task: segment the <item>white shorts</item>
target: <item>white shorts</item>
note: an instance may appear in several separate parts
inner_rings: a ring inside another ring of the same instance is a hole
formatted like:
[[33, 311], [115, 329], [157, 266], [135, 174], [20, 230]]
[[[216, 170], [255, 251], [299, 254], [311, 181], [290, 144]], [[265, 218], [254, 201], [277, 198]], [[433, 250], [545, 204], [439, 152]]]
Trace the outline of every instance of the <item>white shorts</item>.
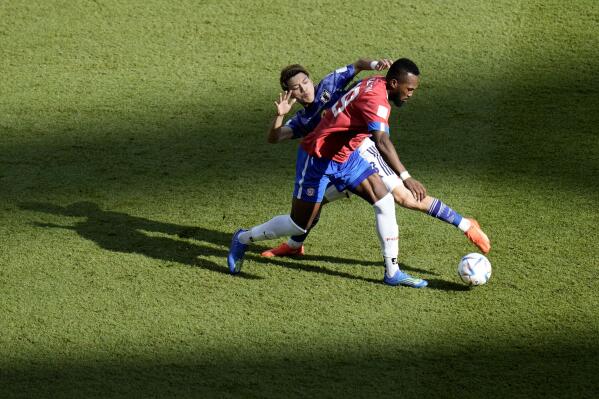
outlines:
[[[370, 138], [366, 138], [358, 148], [356, 151], [359, 151], [361, 157], [367, 161], [377, 172], [390, 192], [392, 192], [397, 186], [402, 185], [403, 187], [403, 182], [388, 165], [383, 158], [375, 144]], [[340, 192], [336, 189], [334, 185], [330, 185], [325, 192], [325, 198], [330, 202], [343, 198], [350, 198], [351, 192], [347, 190]]]
[[377, 172], [382, 179], [389, 191], [393, 191], [399, 184], [403, 185], [403, 183], [399, 177], [395, 173], [384, 160], [375, 144], [370, 138], [366, 138], [357, 150], [360, 154]]

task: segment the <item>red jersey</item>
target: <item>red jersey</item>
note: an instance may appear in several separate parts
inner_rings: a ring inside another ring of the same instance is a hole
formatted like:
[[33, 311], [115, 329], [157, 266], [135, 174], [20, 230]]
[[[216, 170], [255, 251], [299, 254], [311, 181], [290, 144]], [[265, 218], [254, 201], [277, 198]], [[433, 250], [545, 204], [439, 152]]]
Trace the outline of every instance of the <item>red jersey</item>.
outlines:
[[391, 108], [387, 98], [386, 81], [383, 76], [374, 76], [358, 83], [343, 96], [329, 109], [325, 113], [314, 131], [305, 136], [302, 142], [302, 147], [308, 154], [321, 158], [327, 158], [339, 162], [345, 162], [354, 150], [374, 131], [384, 131], [389, 133], [388, 120]]

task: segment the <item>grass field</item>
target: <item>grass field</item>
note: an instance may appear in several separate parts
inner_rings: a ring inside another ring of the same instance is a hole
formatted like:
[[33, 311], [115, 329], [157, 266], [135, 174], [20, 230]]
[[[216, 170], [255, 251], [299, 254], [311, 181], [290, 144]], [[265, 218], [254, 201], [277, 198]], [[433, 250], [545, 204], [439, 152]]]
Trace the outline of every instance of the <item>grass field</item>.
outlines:
[[[113, 1], [3, 1], [0, 9], [0, 398], [332, 397], [599, 398], [599, 58], [599, 4], [595, 1], [363, 1], [355, 4], [326, 1]], [[465, 215], [476, 217], [492, 240], [493, 277], [488, 285], [468, 290], [455, 275], [458, 259], [474, 249], [458, 231], [425, 215], [398, 209], [402, 268], [431, 282], [425, 291], [382, 285], [383, 274], [371, 207], [355, 198], [330, 205], [307, 243], [306, 258], [261, 260], [259, 251], [280, 241], [260, 243], [249, 252], [241, 276], [229, 276], [225, 259], [232, 232], [289, 211], [297, 143], [265, 144], [266, 129], [273, 115], [280, 67], [300, 61], [318, 77], [360, 57], [411, 57], [422, 69], [422, 85], [409, 105], [392, 113], [391, 134], [406, 166], [430, 191]]]

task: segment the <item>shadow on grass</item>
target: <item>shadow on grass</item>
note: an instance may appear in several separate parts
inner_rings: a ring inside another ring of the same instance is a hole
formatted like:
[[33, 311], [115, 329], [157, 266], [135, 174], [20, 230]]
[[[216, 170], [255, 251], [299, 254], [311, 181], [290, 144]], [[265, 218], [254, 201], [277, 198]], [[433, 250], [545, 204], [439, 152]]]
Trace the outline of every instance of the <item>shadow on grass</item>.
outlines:
[[438, 279], [426, 279], [429, 283], [428, 288], [431, 289], [447, 291], [468, 291], [471, 289], [464, 284], [457, 283], [455, 282]]
[[596, 382], [598, 349], [596, 345], [549, 344], [532, 348], [508, 343], [504, 346], [484, 347], [473, 345], [467, 350], [446, 347], [409, 351], [397, 346], [382, 352], [375, 349], [368, 353], [356, 352], [350, 347], [334, 351], [310, 349], [307, 353], [270, 353], [265, 349], [245, 355], [243, 349], [235, 353], [187, 353], [183, 357], [157, 353], [150, 358], [134, 359], [113, 354], [113, 358], [96, 359], [83, 357], [76, 360], [27, 360], [16, 366], [0, 365], [3, 398], [225, 398], [259, 397], [264, 398], [333, 398], [337, 397], [388, 398], [592, 398], [599, 394]]
[[[293, 256], [282, 258], [271, 258], [267, 259], [250, 257], [252, 259], [260, 262], [275, 263], [281, 266], [297, 270], [313, 272], [319, 271], [325, 274], [355, 278], [357, 277], [347, 273], [333, 271], [319, 266], [310, 266], [303, 263], [306, 262], [326, 262], [334, 264], [339, 264], [357, 266], [379, 266], [383, 272], [383, 260], [371, 261], [356, 259], [342, 258], [333, 256], [316, 254], [317, 255], [307, 255]], [[202, 241], [211, 241], [211, 238], [215, 236], [214, 231], [196, 227], [187, 228], [178, 233], [178, 236], [184, 238], [190, 238]], [[431, 275], [439, 275], [432, 271], [414, 267], [401, 263], [400, 266], [403, 270]], [[249, 250], [253, 252], [261, 252], [267, 248], [254, 245]], [[226, 240], [218, 244], [229, 246], [230, 236], [226, 236]], [[367, 279], [363, 279], [364, 281], [380, 283], [382, 279], [381, 280]], [[218, 235], [223, 233], [216, 232]]]
[[[339, 262], [341, 260], [338, 258], [325, 255], [305, 255], [301, 257], [296, 257], [293, 259], [300, 259], [308, 261], [323, 261], [333, 263]], [[383, 271], [383, 260], [371, 261], [359, 260], [345, 259], [341, 259], [344, 263], [349, 265], [364, 266], [379, 266]], [[431, 275], [438, 275], [437, 273], [432, 271], [410, 266], [402, 262], [399, 267], [403, 270]]]
[[[229, 274], [226, 264], [226, 258], [231, 237], [230, 233], [199, 227], [186, 226], [150, 220], [120, 212], [102, 210], [97, 204], [87, 201], [80, 201], [65, 207], [48, 203], [25, 202], [18, 205], [21, 209], [68, 217], [85, 218], [72, 224], [35, 223], [36, 227], [73, 230], [81, 237], [96, 243], [100, 247], [109, 251], [125, 253], [136, 253], [155, 259], [199, 267], [219, 273]], [[345, 265], [379, 266], [381, 262], [373, 262], [327, 256], [310, 255], [299, 258], [263, 258], [255, 252], [262, 252], [266, 247], [253, 245], [245, 258], [263, 264], [275, 265], [295, 270], [351, 279], [380, 284], [382, 280], [373, 279], [317, 265], [313, 266], [305, 264], [306, 261], [323, 262]], [[223, 264], [214, 263], [199, 256], [213, 256], [222, 258]], [[246, 268], [238, 277], [252, 279], [262, 278], [248, 273]], [[222, 247], [216, 248], [191, 242], [188, 240], [201, 241]], [[405, 265], [401, 265], [404, 270], [427, 272]], [[156, 236], [150, 235], [155, 233], [170, 235], [174, 237]], [[381, 265], [381, 276], [383, 270]]]
[[[175, 236], [184, 229], [183, 226], [155, 221], [118, 212], [102, 210], [97, 204], [91, 202], [83, 201], [74, 203], [65, 207], [47, 203], [26, 202], [19, 205], [22, 209], [69, 217], [86, 218], [71, 225], [62, 225], [47, 223], [35, 223], [37, 227], [66, 229], [75, 231], [79, 236], [94, 242], [102, 248], [110, 251], [126, 253], [137, 253], [154, 259], [177, 262], [182, 264], [201, 267], [215, 272], [228, 274], [228, 269], [222, 265], [217, 264], [204, 259], [198, 259], [198, 256], [219, 256], [225, 258], [227, 251], [200, 245], [168, 237], [150, 235], [147, 233], [161, 233]], [[219, 231], [205, 231], [205, 240], [222, 245], [227, 238], [225, 234]], [[243, 278], [259, 278], [244, 273]]]

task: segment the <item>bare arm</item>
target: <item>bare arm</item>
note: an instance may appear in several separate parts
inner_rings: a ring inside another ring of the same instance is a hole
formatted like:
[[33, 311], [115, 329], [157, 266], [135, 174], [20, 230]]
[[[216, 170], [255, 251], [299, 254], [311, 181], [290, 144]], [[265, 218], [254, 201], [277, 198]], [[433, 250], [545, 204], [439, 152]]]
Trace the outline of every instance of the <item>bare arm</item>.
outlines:
[[267, 142], [273, 144], [279, 143], [279, 142], [291, 139], [293, 136], [293, 130], [287, 126], [282, 125], [285, 116], [291, 109], [296, 100], [292, 98], [290, 92], [285, 91], [284, 93], [280, 93], [278, 101], [275, 101], [275, 105], [277, 110], [277, 115], [272, 122], [267, 133]]
[[[400, 176], [402, 172], [406, 172], [407, 170], [400, 160], [395, 148], [388, 135], [382, 131], [372, 132], [372, 137], [377, 148], [383, 157], [383, 158], [398, 176]], [[421, 183], [411, 177], [409, 177], [403, 180], [405, 186], [410, 190], [417, 201], [422, 201], [426, 196], [426, 189]]]
[[279, 143], [283, 141], [291, 139], [293, 137], [293, 133], [292, 129], [287, 126], [284, 126], [282, 122], [283, 122], [284, 115], [277, 115], [274, 119], [268, 132], [267, 141], [268, 143], [275, 144]]

